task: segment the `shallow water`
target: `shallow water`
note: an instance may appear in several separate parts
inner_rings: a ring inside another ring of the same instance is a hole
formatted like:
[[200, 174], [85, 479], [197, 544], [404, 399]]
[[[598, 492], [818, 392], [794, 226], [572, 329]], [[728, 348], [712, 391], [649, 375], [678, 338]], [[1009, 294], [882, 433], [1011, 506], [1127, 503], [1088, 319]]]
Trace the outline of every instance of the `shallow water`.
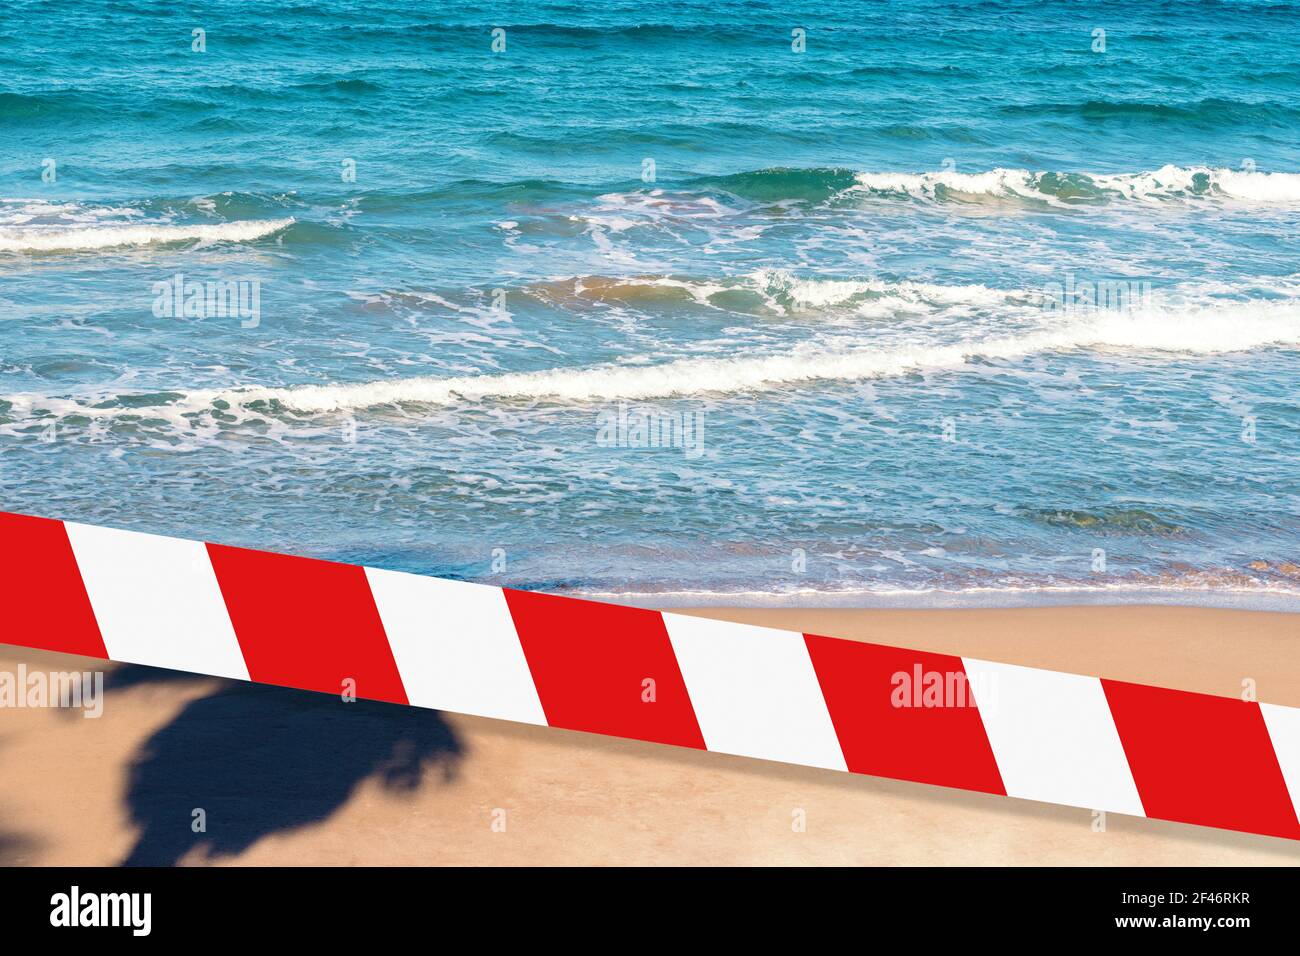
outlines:
[[[0, 23], [0, 507], [526, 587], [594, 593], [670, 592], [754, 601], [772, 592], [827, 602], [952, 591], [974, 603], [1082, 588], [1215, 600], [1236, 592], [1300, 598], [1300, 139], [1300, 7], [1265, 3], [983, 4], [627, 4], [207, 3], [78, 3], [12, 3]], [[186, 283], [242, 283], [245, 311], [186, 310]], [[637, 447], [645, 415], [667, 430], [668, 447]]]

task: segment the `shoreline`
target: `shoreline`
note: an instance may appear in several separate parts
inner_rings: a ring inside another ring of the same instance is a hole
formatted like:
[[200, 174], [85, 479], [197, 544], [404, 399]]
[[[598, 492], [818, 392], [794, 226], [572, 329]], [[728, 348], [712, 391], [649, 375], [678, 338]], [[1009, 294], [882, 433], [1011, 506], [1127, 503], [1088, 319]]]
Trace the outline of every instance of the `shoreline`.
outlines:
[[582, 599], [672, 611], [702, 608], [746, 610], [774, 609], [913, 610], [953, 610], [1088, 607], [1175, 607], [1259, 611], [1300, 614], [1300, 590], [1256, 588], [1246, 589], [1184, 589], [1117, 586], [1112, 588], [1044, 587], [1022, 588], [967, 588], [959, 590], [850, 590], [840, 591], [809, 589], [783, 592], [763, 591], [559, 591], [549, 592]]

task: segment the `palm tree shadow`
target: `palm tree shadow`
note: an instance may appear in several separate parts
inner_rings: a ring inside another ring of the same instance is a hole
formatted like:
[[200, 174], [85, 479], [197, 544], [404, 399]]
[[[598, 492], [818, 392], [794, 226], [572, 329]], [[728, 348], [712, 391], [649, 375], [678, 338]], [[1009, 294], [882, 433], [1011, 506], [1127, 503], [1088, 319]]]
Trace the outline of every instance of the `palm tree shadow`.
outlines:
[[0, 865], [5, 867], [22, 865], [27, 862], [29, 854], [35, 846], [35, 842], [19, 834], [8, 831], [0, 831]]
[[31, 865], [33, 853], [39, 849], [40, 842], [30, 836], [11, 830], [5, 825], [0, 825], [0, 867], [8, 867], [24, 865]]
[[[213, 694], [194, 700], [144, 744], [131, 766], [126, 800], [140, 836], [121, 865], [174, 865], [197, 847], [210, 856], [238, 855], [266, 835], [325, 820], [343, 805], [361, 782], [374, 776], [391, 792], [413, 792], [428, 773], [438, 772], [445, 783], [455, 778], [465, 748], [438, 711], [367, 701], [345, 702], [336, 696], [228, 680]], [[190, 675], [131, 666], [110, 673], [105, 689], [112, 691], [147, 683], [193, 680]], [[198, 831], [199, 814], [205, 828]]]

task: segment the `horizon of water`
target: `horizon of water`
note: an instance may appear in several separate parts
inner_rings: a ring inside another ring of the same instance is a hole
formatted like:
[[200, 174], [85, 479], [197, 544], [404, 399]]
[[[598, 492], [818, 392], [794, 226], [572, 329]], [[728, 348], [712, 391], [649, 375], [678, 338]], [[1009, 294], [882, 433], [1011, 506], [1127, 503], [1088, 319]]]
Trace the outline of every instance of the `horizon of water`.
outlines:
[[[0, 22], [0, 509], [516, 586], [661, 603], [1032, 603], [1142, 600], [1294, 607], [1300, 598], [1300, 99], [1299, 6], [1281, 3], [748, 3], [477, 3], [17, 2]], [[255, 312], [184, 314], [186, 283], [234, 283]], [[641, 417], [687, 441], [648, 448], [608, 424]]]

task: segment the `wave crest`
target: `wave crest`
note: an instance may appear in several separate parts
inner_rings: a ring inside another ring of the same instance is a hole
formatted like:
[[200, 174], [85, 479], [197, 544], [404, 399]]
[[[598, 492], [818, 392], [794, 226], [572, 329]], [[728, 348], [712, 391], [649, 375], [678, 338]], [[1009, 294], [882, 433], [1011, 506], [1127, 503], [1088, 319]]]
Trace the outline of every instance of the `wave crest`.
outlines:
[[83, 251], [198, 240], [204, 242], [246, 242], [262, 238], [284, 229], [296, 221], [292, 218], [187, 225], [152, 223], [119, 223], [71, 228], [9, 228], [0, 230], [0, 251], [24, 253], [37, 252]]
[[[169, 417], [233, 408], [308, 414], [357, 411], [382, 406], [416, 405], [439, 406], [490, 400], [585, 402], [620, 399], [641, 400], [761, 391], [813, 382], [865, 380], [920, 372], [969, 369], [982, 360], [1012, 360], [1046, 352], [1085, 349], [1133, 353], [1152, 352], [1205, 355], [1300, 344], [1300, 302], [1255, 302], [1159, 313], [1107, 313], [1033, 331], [944, 344], [900, 344], [883, 347], [864, 339], [842, 347], [806, 344], [778, 353], [748, 354], [727, 358], [685, 358], [657, 364], [596, 366], [441, 378], [423, 376], [361, 383], [284, 387], [241, 387], [190, 392], [178, 397], [161, 395], [153, 406]], [[139, 402], [86, 402], [21, 395], [8, 398], [11, 411], [26, 415], [36, 411], [96, 417], [143, 413]]]
[[1183, 167], [1167, 165], [1150, 172], [1109, 174], [1038, 172], [1015, 168], [998, 168], [977, 174], [942, 171], [919, 173], [857, 173], [855, 186], [851, 190], [885, 198], [903, 196], [935, 202], [968, 202], [995, 199], [1027, 200], [1056, 206], [1124, 199], [1146, 202], [1219, 198], [1258, 203], [1300, 203], [1300, 173], [1270, 173], [1214, 167]]

